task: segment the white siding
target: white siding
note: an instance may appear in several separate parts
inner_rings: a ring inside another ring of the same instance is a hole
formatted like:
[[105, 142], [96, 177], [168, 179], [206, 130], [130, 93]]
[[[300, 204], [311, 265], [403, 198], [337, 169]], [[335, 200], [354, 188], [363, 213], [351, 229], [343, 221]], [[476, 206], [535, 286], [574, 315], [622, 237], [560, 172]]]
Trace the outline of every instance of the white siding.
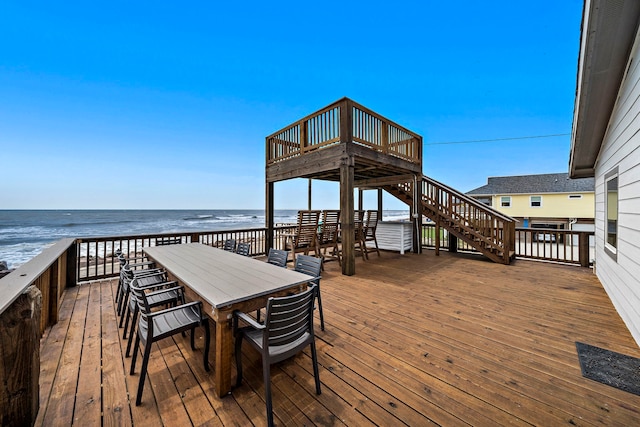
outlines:
[[[620, 315], [625, 322], [636, 341], [640, 346], [640, 61], [639, 40], [637, 36], [632, 53], [633, 60], [622, 84], [596, 166], [595, 177], [596, 265], [596, 273]], [[614, 259], [604, 251], [605, 233], [605, 174], [618, 166], [618, 192], [619, 202], [617, 258]]]

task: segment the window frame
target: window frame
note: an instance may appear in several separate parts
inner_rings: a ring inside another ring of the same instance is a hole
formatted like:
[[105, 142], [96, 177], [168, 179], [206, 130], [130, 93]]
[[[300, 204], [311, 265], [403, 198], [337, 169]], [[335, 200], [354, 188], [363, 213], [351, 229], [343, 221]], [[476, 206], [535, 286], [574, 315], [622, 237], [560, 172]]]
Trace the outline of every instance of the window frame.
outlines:
[[[613, 260], [617, 262], [617, 247], [619, 243], [619, 178], [619, 174], [618, 167], [616, 167], [605, 174], [604, 179], [604, 250]], [[609, 199], [609, 183], [614, 180], [616, 180], [616, 186], [615, 191], [616, 195], [615, 200], [616, 205], [615, 208], [615, 232], [613, 233], [615, 237], [615, 244], [611, 244], [609, 241], [609, 237], [611, 233], [609, 233], [609, 210], [610, 212]]]
[[[511, 196], [500, 196], [500, 207], [505, 208], [510, 208], [512, 205], [512, 200]], [[505, 205], [503, 199], [506, 199], [507, 203], [507, 205]]]
[[[533, 208], [542, 208], [543, 197], [540, 195], [530, 195], [530, 201], [529, 199], [530, 207]], [[533, 198], [539, 198], [539, 205], [537, 205], [537, 206], [532, 203], [534, 203]]]

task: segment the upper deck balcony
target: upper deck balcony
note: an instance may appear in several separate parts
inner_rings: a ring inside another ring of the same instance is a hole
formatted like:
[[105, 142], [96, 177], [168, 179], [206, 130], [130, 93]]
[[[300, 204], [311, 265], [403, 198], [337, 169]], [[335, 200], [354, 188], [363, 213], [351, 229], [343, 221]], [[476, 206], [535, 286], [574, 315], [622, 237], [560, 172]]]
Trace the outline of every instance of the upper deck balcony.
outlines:
[[355, 185], [364, 180], [400, 175], [422, 173], [422, 137], [355, 102], [348, 98], [343, 98], [324, 108], [305, 117], [266, 137], [266, 170], [267, 182], [273, 182], [300, 177], [334, 181], [340, 181], [340, 166], [346, 164], [354, 167]]

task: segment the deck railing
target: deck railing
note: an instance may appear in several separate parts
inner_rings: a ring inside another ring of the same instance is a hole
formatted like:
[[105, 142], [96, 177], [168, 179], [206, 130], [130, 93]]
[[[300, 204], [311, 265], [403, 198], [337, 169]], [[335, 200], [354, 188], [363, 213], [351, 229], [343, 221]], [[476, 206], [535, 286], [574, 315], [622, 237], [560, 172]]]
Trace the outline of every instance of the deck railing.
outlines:
[[[244, 242], [251, 244], [250, 256], [266, 255], [266, 228], [250, 228], [243, 229], [191, 232], [164, 233], [108, 237], [85, 238], [77, 239], [78, 252], [77, 275], [78, 281], [88, 281], [117, 276], [119, 272], [119, 263], [114, 254], [117, 249], [130, 256], [140, 256], [144, 247], [155, 246], [158, 241], [164, 239], [175, 239], [183, 243], [197, 242], [216, 247], [221, 247], [226, 239], [234, 239], [237, 243]], [[275, 248], [283, 248], [284, 240], [281, 235], [295, 231], [295, 225], [277, 225], [275, 229], [275, 238], [273, 244]]]
[[58, 322], [58, 311], [64, 289], [75, 284], [76, 247], [75, 239], [62, 239], [8, 275], [0, 279], [0, 367], [0, 425], [32, 425], [36, 418], [39, 406], [40, 338], [45, 329]]
[[[267, 165], [295, 157], [300, 156], [344, 142], [356, 144], [418, 164], [422, 162], [422, 140], [420, 136], [347, 98], [344, 98], [288, 126], [266, 138], [266, 159]], [[352, 137], [350, 141], [342, 141], [341, 128], [341, 120], [350, 116]], [[349, 109], [351, 114], [343, 114], [345, 109]]]
[[[595, 232], [549, 229], [527, 228], [515, 228], [515, 252], [516, 258], [540, 260], [569, 264], [579, 265], [587, 267], [593, 264], [595, 246], [593, 241]], [[426, 222], [423, 226], [422, 239], [422, 247], [435, 248], [435, 224]], [[469, 252], [478, 252], [475, 248], [463, 241], [456, 239], [454, 250]], [[440, 243], [444, 248], [451, 248], [450, 234], [445, 230], [441, 230]]]

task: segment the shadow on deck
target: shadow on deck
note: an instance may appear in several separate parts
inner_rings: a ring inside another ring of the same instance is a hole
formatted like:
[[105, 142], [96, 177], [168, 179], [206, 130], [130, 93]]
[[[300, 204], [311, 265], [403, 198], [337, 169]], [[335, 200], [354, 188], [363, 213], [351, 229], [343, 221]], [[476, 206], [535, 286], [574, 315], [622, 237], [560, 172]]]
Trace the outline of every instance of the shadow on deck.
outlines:
[[[582, 378], [575, 347], [576, 340], [638, 357], [640, 351], [591, 270], [519, 260], [509, 267], [471, 255], [427, 252], [423, 255], [386, 253], [359, 264], [357, 276], [342, 276], [336, 262], [328, 263], [321, 282], [327, 331], [317, 331], [322, 395], [316, 397], [308, 352], [272, 368], [275, 422], [280, 425], [562, 425], [637, 425], [640, 421], [640, 397]], [[99, 281], [66, 290], [58, 323], [46, 332], [41, 345], [40, 411], [36, 425], [266, 425], [260, 359], [247, 345], [244, 349], [246, 371], [243, 385], [221, 400], [214, 395], [213, 373], [204, 372], [201, 361], [202, 338], [196, 341], [198, 351], [192, 352], [187, 338], [166, 339], [157, 346], [151, 356], [148, 381], [140, 408], [133, 404], [139, 375], [129, 376], [130, 358], [123, 358], [126, 342], [117, 326], [113, 299], [116, 281]]]

